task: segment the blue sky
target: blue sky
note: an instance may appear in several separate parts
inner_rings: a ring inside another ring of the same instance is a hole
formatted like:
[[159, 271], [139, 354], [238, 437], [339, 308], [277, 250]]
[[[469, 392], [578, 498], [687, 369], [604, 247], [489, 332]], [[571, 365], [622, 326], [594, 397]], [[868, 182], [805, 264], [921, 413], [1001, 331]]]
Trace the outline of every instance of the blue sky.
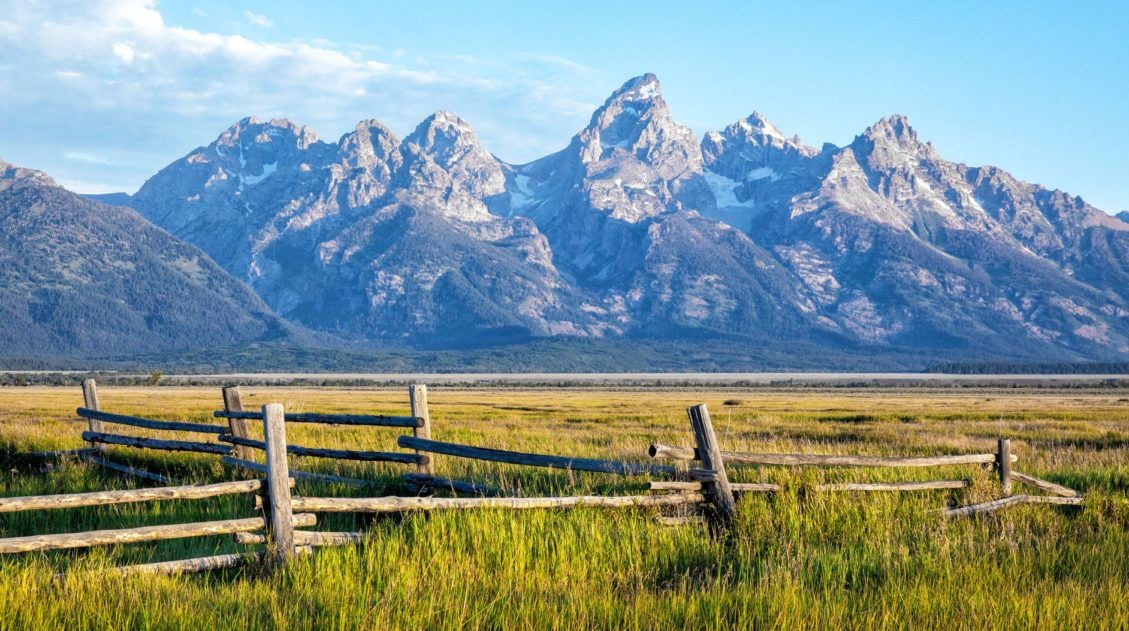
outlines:
[[246, 115], [291, 117], [333, 141], [363, 118], [379, 118], [403, 136], [432, 111], [449, 108], [470, 121], [488, 148], [505, 161], [524, 162], [564, 146], [610, 92], [631, 76], [654, 71], [675, 117], [700, 133], [722, 127], [756, 110], [810, 144], [844, 143], [885, 114], [906, 113], [919, 133], [951, 160], [1004, 167], [1023, 179], [1078, 194], [1107, 212], [1129, 209], [1129, 35], [1129, 3], [956, 2], [934, 3], [856, 2], [425, 2], [157, 2], [137, 0], [37, 2], [0, 0], [0, 158], [45, 171], [79, 192], [134, 191], [145, 178]]

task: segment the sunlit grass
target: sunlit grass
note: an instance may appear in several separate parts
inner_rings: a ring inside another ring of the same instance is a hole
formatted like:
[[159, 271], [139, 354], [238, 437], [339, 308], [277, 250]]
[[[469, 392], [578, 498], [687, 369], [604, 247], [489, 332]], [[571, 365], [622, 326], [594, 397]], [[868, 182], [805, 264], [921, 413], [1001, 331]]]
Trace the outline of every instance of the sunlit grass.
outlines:
[[[1129, 403], [1117, 392], [945, 391], [736, 391], [433, 389], [430, 398], [434, 438], [489, 447], [643, 461], [650, 442], [690, 445], [685, 406], [706, 402], [724, 449], [755, 451], [911, 455], [994, 451], [996, 437], [1010, 436], [1018, 469], [1086, 492], [1083, 509], [1027, 505], [977, 519], [943, 520], [937, 509], [999, 496], [992, 473], [976, 466], [924, 470], [733, 468], [732, 479], [781, 483], [780, 494], [751, 494], [740, 501], [738, 522], [729, 537], [712, 539], [703, 525], [661, 527], [650, 510], [484, 511], [390, 517], [323, 515], [319, 530], [370, 529], [376, 536], [364, 546], [321, 550], [272, 575], [240, 570], [187, 577], [109, 577], [86, 569], [238, 551], [240, 547], [224, 537], [0, 558], [0, 628], [562, 628], [790, 627], [1125, 628], [1129, 623]], [[4, 448], [3, 496], [124, 488], [134, 484], [73, 461], [43, 472], [16, 454], [30, 450], [80, 447], [83, 424], [72, 415], [82, 398], [77, 389], [0, 388], [0, 447]], [[0, 515], [0, 537], [252, 516], [251, 497], [225, 498]], [[644, 492], [646, 479], [532, 469], [436, 456], [438, 474], [500, 486], [523, 495]], [[254, 388], [243, 392], [246, 407], [277, 401], [296, 411], [407, 414], [404, 390]], [[215, 422], [210, 413], [221, 404], [219, 389], [102, 389], [103, 409], [155, 418]], [[111, 449], [112, 455], [187, 482], [219, 481], [245, 475], [219, 466], [217, 457]], [[393, 450], [398, 429], [287, 426], [291, 444]], [[814, 492], [823, 482], [922, 480], [972, 478], [969, 490], [857, 495]], [[412, 469], [403, 465], [337, 464], [302, 458], [294, 466], [379, 480], [387, 478], [387, 492], [403, 492], [393, 476]], [[303, 495], [361, 495], [360, 489], [302, 484]]]

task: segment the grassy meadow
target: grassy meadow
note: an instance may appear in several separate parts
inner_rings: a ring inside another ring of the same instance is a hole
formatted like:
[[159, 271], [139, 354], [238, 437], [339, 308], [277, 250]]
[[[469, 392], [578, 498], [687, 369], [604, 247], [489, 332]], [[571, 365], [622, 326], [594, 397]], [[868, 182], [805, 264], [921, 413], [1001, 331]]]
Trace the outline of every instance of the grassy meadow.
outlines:
[[[524, 628], [917, 628], [1129, 629], [1129, 392], [1114, 390], [701, 389], [431, 389], [430, 406], [434, 439], [534, 452], [644, 461], [650, 442], [692, 445], [685, 407], [706, 402], [724, 450], [882, 455], [916, 455], [993, 452], [998, 436], [1011, 437], [1016, 470], [1084, 491], [1084, 507], [1021, 506], [978, 518], [945, 520], [937, 509], [999, 497], [992, 473], [978, 466], [918, 469], [731, 467], [730, 480], [781, 483], [782, 492], [746, 494], [739, 499], [738, 522], [727, 538], [711, 538], [705, 525], [659, 526], [657, 510], [471, 511], [390, 516], [320, 515], [318, 530], [370, 530], [375, 536], [366, 545], [323, 549], [270, 575], [252, 569], [176, 577], [117, 577], [92, 571], [102, 567], [240, 551], [230, 536], [0, 557], [0, 628], [321, 629]], [[0, 387], [0, 497], [123, 488], [137, 484], [76, 461], [64, 461], [46, 470], [20, 452], [82, 447], [79, 388]], [[0, 515], [0, 537], [253, 516], [250, 496]], [[554, 471], [434, 456], [438, 475], [489, 483], [522, 496], [645, 493], [647, 479]], [[404, 389], [264, 388], [244, 388], [245, 407], [276, 401], [295, 411], [408, 414]], [[211, 411], [222, 406], [219, 388], [106, 388], [99, 391], [103, 410], [156, 418], [212, 422]], [[113, 459], [167, 473], [179, 482], [212, 482], [247, 477], [222, 466], [218, 457], [109, 448]], [[290, 444], [394, 450], [398, 429], [338, 428], [293, 424], [287, 427]], [[819, 493], [813, 487], [821, 482], [961, 479], [974, 481], [969, 489], [907, 493]], [[404, 494], [396, 478], [405, 465], [350, 464], [291, 458], [293, 467], [385, 481], [371, 493]], [[360, 495], [356, 488], [299, 483], [303, 495]], [[147, 435], [146, 430], [120, 427], [121, 433]]]

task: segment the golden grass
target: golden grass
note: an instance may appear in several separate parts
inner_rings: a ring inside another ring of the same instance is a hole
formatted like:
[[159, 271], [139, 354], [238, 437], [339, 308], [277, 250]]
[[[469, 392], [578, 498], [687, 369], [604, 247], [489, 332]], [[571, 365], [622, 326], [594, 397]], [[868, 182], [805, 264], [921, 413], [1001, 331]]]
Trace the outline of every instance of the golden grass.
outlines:
[[[217, 538], [45, 555], [14, 555], [0, 559], [0, 628], [484, 628], [876, 627], [1126, 628], [1129, 616], [1129, 397], [1117, 391], [949, 390], [825, 390], [491, 389], [433, 388], [430, 397], [434, 439], [553, 454], [644, 460], [649, 443], [691, 444], [684, 407], [707, 402], [724, 449], [748, 451], [914, 455], [994, 451], [997, 436], [1011, 436], [1018, 469], [1086, 492], [1083, 510], [1028, 506], [973, 520], [942, 521], [937, 508], [999, 496], [991, 473], [974, 466], [929, 470], [734, 468], [733, 479], [782, 483], [782, 493], [742, 498], [732, 537], [712, 541], [703, 527], [658, 527], [652, 511], [473, 512], [374, 519], [362, 516], [326, 516], [319, 529], [372, 529], [377, 537], [365, 546], [327, 550], [271, 576], [237, 571], [190, 577], [118, 579], [83, 572], [86, 568], [234, 551], [235, 543]], [[8, 453], [0, 496], [117, 488], [133, 484], [73, 462], [40, 474], [18, 452], [81, 446], [77, 388], [0, 388], [0, 442]], [[246, 498], [0, 515], [0, 537], [252, 515]], [[646, 479], [557, 472], [436, 457], [439, 474], [499, 485], [525, 495], [642, 492]], [[279, 401], [292, 411], [407, 414], [407, 395], [403, 389], [247, 388], [242, 397], [248, 407]], [[210, 414], [222, 404], [218, 388], [102, 388], [103, 409], [154, 418], [217, 422]], [[327, 428], [295, 423], [287, 427], [291, 444], [395, 450], [396, 428]], [[113, 455], [189, 482], [233, 478], [216, 457], [111, 449]], [[974, 487], [963, 491], [867, 495], [815, 493], [811, 486], [824, 481], [876, 481], [971, 478]], [[388, 480], [388, 492], [401, 492], [394, 479], [404, 465], [345, 464], [304, 459], [296, 467]], [[308, 485], [298, 490], [306, 494], [360, 494], [357, 489]], [[53, 571], [74, 569], [63, 582], [51, 582]]]

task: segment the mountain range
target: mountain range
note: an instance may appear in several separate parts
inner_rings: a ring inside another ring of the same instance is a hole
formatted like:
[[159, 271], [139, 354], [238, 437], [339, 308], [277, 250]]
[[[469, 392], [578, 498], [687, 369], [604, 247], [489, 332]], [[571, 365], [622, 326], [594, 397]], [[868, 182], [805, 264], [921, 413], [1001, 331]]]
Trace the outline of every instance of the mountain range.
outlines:
[[[129, 331], [148, 351], [264, 339], [319, 339], [368, 348], [459, 349], [551, 339], [626, 341], [724, 341], [736, 349], [801, 348], [808, 354], [866, 351], [880, 367], [884, 354], [920, 354], [948, 359], [1123, 360], [1129, 356], [1129, 210], [1115, 218], [1069, 194], [1022, 182], [996, 167], [973, 167], [946, 160], [899, 115], [881, 119], [845, 146], [807, 146], [756, 113], [701, 138], [671, 118], [657, 78], [650, 74], [631, 79], [609, 97], [564, 149], [524, 165], [506, 164], [485, 149], [469, 123], [451, 112], [433, 113], [402, 140], [377, 120], [366, 120], [333, 143], [294, 121], [246, 118], [152, 176], [136, 193], [81, 200], [40, 177], [3, 177], [1, 203], [6, 222], [28, 213], [31, 181], [75, 224], [52, 226], [0, 234], [4, 245], [56, 239], [52, 257], [31, 253], [44, 278], [5, 278], [1, 289], [18, 297], [9, 307], [33, 327], [72, 326], [75, 314], [32, 309], [36, 288], [89, 258], [81, 231], [95, 216], [108, 223], [96, 239], [167, 239], [167, 250], [200, 262], [192, 278], [212, 293], [177, 315], [183, 338], [166, 329]], [[166, 256], [142, 276], [114, 259], [94, 262], [119, 295], [143, 280], [161, 284], [161, 269], [175, 269], [170, 285], [189, 277]], [[108, 346], [93, 341], [65, 347], [70, 351], [94, 352]], [[118, 246], [97, 249], [102, 258], [140, 250]], [[167, 304], [136, 306], [159, 320]], [[205, 317], [198, 332], [191, 321], [204, 310], [224, 317]], [[3, 353], [27, 346], [0, 337]], [[38, 347], [52, 349], [51, 334]]]

